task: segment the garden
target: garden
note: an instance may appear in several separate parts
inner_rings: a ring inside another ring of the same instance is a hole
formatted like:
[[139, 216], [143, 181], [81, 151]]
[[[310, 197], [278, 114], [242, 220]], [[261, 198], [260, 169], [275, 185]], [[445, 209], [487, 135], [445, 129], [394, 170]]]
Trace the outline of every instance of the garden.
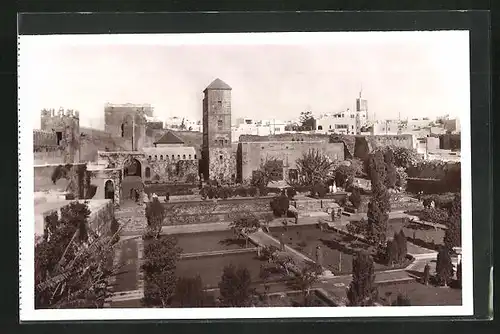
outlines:
[[408, 300], [411, 306], [441, 306], [462, 305], [462, 290], [460, 289], [440, 287], [440, 286], [427, 285], [414, 281], [396, 284], [388, 284], [378, 285], [379, 302], [383, 305], [387, 306], [394, 305], [397, 301], [397, 296], [400, 295], [405, 296]]
[[[237, 238], [232, 231], [218, 231], [216, 232], [209, 232], [189, 233], [173, 235], [177, 241], [177, 246], [182, 249], [182, 254], [194, 253], [218, 251], [246, 248], [246, 241], [241, 238]], [[248, 247], [256, 247], [252, 244], [249, 244]]]
[[352, 236], [343, 234], [333, 231], [323, 231], [316, 226], [291, 226], [287, 227], [276, 227], [270, 229], [271, 235], [279, 240], [282, 234], [285, 244], [304, 254], [312, 260], [316, 262], [316, 249], [319, 245], [322, 252], [322, 265], [336, 275], [341, 274], [348, 274], [352, 272], [352, 261], [354, 256], [360, 251], [364, 251], [374, 255], [374, 266], [376, 271], [380, 271], [405, 267], [411, 262], [406, 260], [401, 263], [394, 266], [387, 265], [385, 260], [376, 256], [376, 248]]

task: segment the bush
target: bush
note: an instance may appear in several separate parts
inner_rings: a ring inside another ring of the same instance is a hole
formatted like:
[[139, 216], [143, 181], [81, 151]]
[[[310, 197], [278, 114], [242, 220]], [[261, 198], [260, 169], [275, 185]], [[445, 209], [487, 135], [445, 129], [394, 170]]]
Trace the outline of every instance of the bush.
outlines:
[[350, 202], [352, 203], [353, 207], [357, 209], [360, 207], [362, 199], [361, 198], [361, 194], [359, 190], [360, 189], [356, 187], [352, 189], [352, 192], [350, 196], [349, 197]]
[[328, 188], [322, 183], [316, 183], [313, 187], [311, 191], [311, 196], [313, 197], [324, 198], [326, 195], [328, 191]]
[[272, 210], [275, 215], [275, 216], [280, 217], [284, 216], [288, 211], [289, 203], [289, 198], [283, 195], [281, 195], [274, 198], [270, 201], [270, 205]]
[[255, 197], [257, 193], [257, 187], [251, 186], [253, 187], [248, 188], [248, 190], [246, 191], [250, 197]]
[[291, 188], [287, 188], [286, 192], [286, 196], [287, 195], [289, 199], [293, 199], [297, 193], [297, 192], [293, 187]]

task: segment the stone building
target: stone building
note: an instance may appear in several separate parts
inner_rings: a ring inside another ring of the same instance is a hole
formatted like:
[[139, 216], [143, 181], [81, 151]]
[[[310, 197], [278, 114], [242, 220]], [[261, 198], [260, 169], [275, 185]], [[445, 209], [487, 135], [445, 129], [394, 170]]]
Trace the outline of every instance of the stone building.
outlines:
[[259, 170], [261, 163], [263, 163], [268, 159], [275, 159], [279, 161], [283, 167], [282, 180], [288, 181], [297, 180], [298, 175], [297, 171], [296, 162], [302, 155], [312, 149], [318, 150], [327, 156], [332, 160], [344, 160], [344, 143], [331, 143], [323, 141], [283, 141], [261, 142], [257, 141], [255, 142], [240, 142], [238, 145], [237, 158], [238, 162], [237, 175], [237, 179], [239, 182], [251, 180], [254, 172]]
[[236, 176], [236, 158], [234, 150], [232, 149], [231, 130], [231, 87], [220, 79], [216, 79], [204, 90], [203, 107], [203, 133], [202, 156], [202, 173], [205, 180], [213, 179], [214, 180], [235, 180]]
[[45, 109], [41, 111], [41, 131], [34, 131], [34, 152], [47, 153], [46, 155], [42, 154], [35, 154], [35, 160], [39, 159], [41, 160], [45, 159], [55, 163], [68, 163], [79, 162], [80, 144], [79, 111], [65, 110], [61, 108], [57, 112], [53, 109]]
[[139, 151], [145, 146], [147, 117], [152, 116], [152, 109], [150, 105], [120, 104], [108, 104], [105, 105], [104, 113], [105, 123], [105, 132], [110, 134], [113, 138], [122, 138], [127, 140], [127, 146], [125, 149], [129, 151]]
[[166, 132], [158, 141], [154, 142], [154, 147], [147, 147], [143, 149], [145, 157], [144, 164], [144, 171], [143, 180], [148, 181], [171, 184], [172, 183], [188, 183], [193, 184], [198, 182], [199, 174], [199, 168], [198, 157], [195, 148], [191, 146], [186, 146], [183, 140], [171, 132]]

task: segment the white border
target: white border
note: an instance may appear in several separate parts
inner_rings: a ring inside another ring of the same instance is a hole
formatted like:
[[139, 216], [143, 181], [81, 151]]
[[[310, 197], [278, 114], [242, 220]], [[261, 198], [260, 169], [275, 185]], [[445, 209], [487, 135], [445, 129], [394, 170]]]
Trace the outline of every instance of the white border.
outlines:
[[[231, 308], [175, 309], [144, 308], [140, 309], [98, 309], [34, 310], [34, 268], [33, 264], [34, 252], [33, 157], [32, 128], [22, 124], [32, 124], [31, 113], [22, 113], [22, 101], [20, 101], [18, 114], [19, 126], [19, 188], [20, 260], [20, 321], [100, 320], [139, 320], [162, 319], [223, 319], [246, 318], [299, 318], [368, 317], [448, 316], [473, 315], [472, 213], [471, 172], [470, 113], [460, 116], [461, 127], [462, 191], [462, 232], [463, 274], [462, 306], [362, 307], [275, 308], [247, 308], [243, 309]], [[356, 43], [374, 43], [373, 34], [378, 34], [376, 43], [383, 41], [400, 40], [403, 33], [416, 40], [424, 40], [438, 33], [466, 34], [469, 41], [469, 31], [459, 32], [369, 32], [297, 33], [202, 34], [144, 35], [113, 35], [111, 39], [109, 35], [93, 35], [63, 36], [59, 35], [45, 36], [22, 36], [20, 40], [28, 39], [42, 43], [54, 41], [68, 45], [125, 44], [142, 45], [149, 44], [188, 45], [201, 44], [238, 45], [261, 44], [293, 44], [332, 43], [342, 41], [352, 41], [353, 34], [357, 34]], [[22, 78], [19, 78], [19, 97], [22, 87]]]

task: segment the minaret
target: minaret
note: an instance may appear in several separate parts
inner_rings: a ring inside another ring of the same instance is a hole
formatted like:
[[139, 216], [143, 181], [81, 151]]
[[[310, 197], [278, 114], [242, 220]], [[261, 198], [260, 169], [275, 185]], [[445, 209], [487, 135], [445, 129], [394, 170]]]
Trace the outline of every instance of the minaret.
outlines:
[[234, 158], [232, 154], [231, 127], [231, 87], [221, 80], [217, 78], [204, 90], [203, 109], [203, 140], [202, 153], [203, 165], [202, 170], [205, 180], [213, 180], [228, 181], [235, 176], [236, 172]]

